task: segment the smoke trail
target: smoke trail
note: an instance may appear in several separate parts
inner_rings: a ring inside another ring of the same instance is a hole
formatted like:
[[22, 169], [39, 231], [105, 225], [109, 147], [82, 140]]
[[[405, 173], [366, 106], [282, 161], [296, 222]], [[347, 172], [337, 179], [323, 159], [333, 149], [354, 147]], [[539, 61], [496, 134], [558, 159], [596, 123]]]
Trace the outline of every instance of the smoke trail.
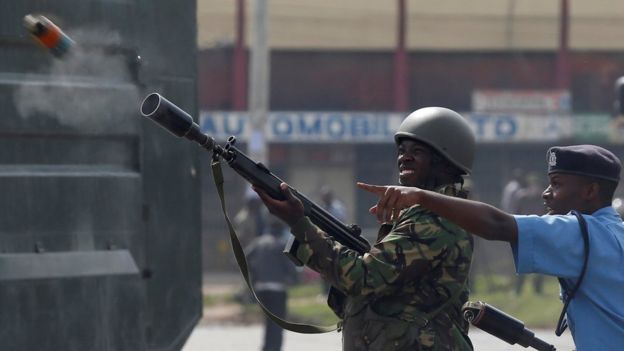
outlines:
[[81, 130], [94, 132], [110, 130], [124, 120], [124, 125], [136, 125], [127, 121], [128, 118], [137, 114], [140, 97], [140, 90], [133, 78], [129, 63], [130, 57], [126, 51], [114, 50], [123, 47], [123, 40], [119, 34], [102, 28], [91, 28], [66, 32], [76, 43], [62, 59], [53, 59], [51, 65], [41, 74], [28, 74], [15, 91], [14, 99], [17, 110], [22, 118], [38, 118], [42, 115], [55, 118], [60, 124]]

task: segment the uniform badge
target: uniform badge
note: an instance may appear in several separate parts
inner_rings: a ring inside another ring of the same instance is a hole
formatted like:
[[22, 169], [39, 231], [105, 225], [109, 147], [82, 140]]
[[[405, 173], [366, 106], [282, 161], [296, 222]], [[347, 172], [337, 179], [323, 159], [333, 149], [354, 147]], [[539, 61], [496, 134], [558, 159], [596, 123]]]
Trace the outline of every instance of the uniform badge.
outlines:
[[551, 151], [549, 157], [548, 163], [550, 167], [556, 166], [556, 161], [557, 161], [556, 157], [556, 153], [553, 151]]

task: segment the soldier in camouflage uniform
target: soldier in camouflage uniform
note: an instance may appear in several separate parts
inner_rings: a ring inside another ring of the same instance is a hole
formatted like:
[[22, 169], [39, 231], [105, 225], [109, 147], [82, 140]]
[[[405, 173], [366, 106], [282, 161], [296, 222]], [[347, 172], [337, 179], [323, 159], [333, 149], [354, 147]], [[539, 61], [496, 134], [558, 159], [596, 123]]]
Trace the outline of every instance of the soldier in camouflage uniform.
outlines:
[[[287, 200], [281, 201], [273, 199], [260, 189], [256, 189], [270, 212], [285, 221], [300, 243], [297, 255], [300, 260], [323, 276], [333, 287], [328, 300], [330, 306], [342, 320], [343, 351], [378, 350], [473, 350], [467, 335], [468, 325], [461, 316], [460, 310], [469, 293], [467, 285], [473, 247], [471, 235], [452, 223], [417, 205], [392, 214], [391, 221], [381, 225], [376, 242], [369, 253], [361, 255], [337, 242], [313, 224], [304, 216], [302, 203], [292, 195], [285, 183], [281, 185]], [[404, 120], [395, 136], [398, 153], [399, 180], [401, 185], [433, 190], [457, 197], [462, 193], [463, 175], [469, 173], [472, 165], [475, 141], [474, 134], [465, 120], [458, 114], [448, 109], [433, 107], [416, 110]]]

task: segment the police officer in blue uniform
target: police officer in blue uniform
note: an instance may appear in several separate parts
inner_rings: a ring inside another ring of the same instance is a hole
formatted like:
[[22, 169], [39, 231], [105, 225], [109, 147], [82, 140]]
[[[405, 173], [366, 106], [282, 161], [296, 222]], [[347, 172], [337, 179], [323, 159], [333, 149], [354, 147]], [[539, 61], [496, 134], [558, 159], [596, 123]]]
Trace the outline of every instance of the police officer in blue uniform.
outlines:
[[[379, 195], [379, 203], [370, 210], [382, 221], [390, 219], [394, 210], [418, 204], [452, 221], [472, 233], [490, 240], [508, 241], [511, 245], [517, 273], [539, 273], [559, 277], [562, 287], [562, 297], [567, 308], [567, 322], [578, 351], [597, 350], [624, 350], [624, 225], [619, 215], [611, 205], [614, 192], [620, 179], [621, 162], [612, 152], [594, 145], [575, 145], [549, 148], [547, 155], [549, 185], [543, 192], [544, 203], [548, 213], [542, 216], [532, 215], [511, 215], [485, 203], [454, 198], [419, 189], [394, 186], [378, 186], [359, 183], [360, 187]], [[583, 233], [581, 222], [586, 222], [586, 238]], [[575, 210], [581, 218], [574, 215]]]

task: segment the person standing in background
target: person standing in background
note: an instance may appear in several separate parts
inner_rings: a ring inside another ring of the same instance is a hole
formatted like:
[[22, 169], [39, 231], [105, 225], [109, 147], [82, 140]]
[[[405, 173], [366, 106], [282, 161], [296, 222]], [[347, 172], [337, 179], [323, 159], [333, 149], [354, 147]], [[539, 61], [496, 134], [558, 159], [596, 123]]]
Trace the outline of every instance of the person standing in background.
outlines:
[[[266, 230], [252, 241], [245, 250], [253, 288], [259, 300], [271, 313], [280, 318], [285, 318], [287, 313], [287, 288], [297, 282], [297, 272], [295, 267], [283, 252], [288, 235], [282, 222], [270, 215], [267, 219], [268, 224]], [[261, 351], [281, 351], [283, 335], [283, 329], [265, 315], [265, 321], [264, 342]]]
[[[241, 247], [247, 247], [251, 242], [264, 233], [266, 217], [268, 217], [268, 214], [257, 194], [250, 188], [246, 188], [244, 195], [244, 200], [243, 207], [238, 211], [233, 219], [233, 225], [236, 231]], [[235, 295], [234, 299], [240, 303], [244, 304], [249, 303], [253, 303], [254, 299], [249, 290], [246, 284], [242, 284]]]
[[[516, 210], [512, 212], [520, 215], [541, 215], [545, 214], [544, 199], [542, 198], [542, 194], [545, 187], [538, 174], [534, 172], [530, 172], [526, 174], [524, 183], [526, 187], [519, 189], [516, 196], [517, 200]], [[539, 295], [543, 293], [543, 286], [544, 276], [540, 274], [518, 274], [516, 279], [515, 290], [516, 295], [521, 295], [526, 278], [532, 278], [533, 288], [534, 292]]]
[[519, 191], [523, 188], [524, 184], [524, 170], [520, 168], [514, 168], [511, 173], [511, 177], [504, 187], [502, 191], [500, 206], [500, 208], [504, 211], [512, 213], [516, 213], [517, 207], [518, 197]]
[[[321, 201], [321, 206], [333, 216], [341, 222], [345, 223], [346, 219], [346, 210], [344, 204], [340, 200], [336, 198], [332, 189], [325, 185], [321, 187], [320, 191]], [[326, 297], [329, 292], [331, 286], [326, 280], [321, 277], [321, 292], [322, 296]]]
[[328, 186], [324, 186], [320, 188], [321, 202], [322, 207], [326, 210], [337, 219], [342, 222], [346, 222], [346, 210], [344, 204], [340, 200], [336, 198], [333, 191]]
[[253, 240], [264, 232], [264, 224], [267, 214], [258, 195], [249, 188], [247, 188], [244, 195], [244, 201], [243, 206], [236, 214], [233, 220], [234, 227], [236, 228], [237, 235], [242, 247], [246, 246]]

